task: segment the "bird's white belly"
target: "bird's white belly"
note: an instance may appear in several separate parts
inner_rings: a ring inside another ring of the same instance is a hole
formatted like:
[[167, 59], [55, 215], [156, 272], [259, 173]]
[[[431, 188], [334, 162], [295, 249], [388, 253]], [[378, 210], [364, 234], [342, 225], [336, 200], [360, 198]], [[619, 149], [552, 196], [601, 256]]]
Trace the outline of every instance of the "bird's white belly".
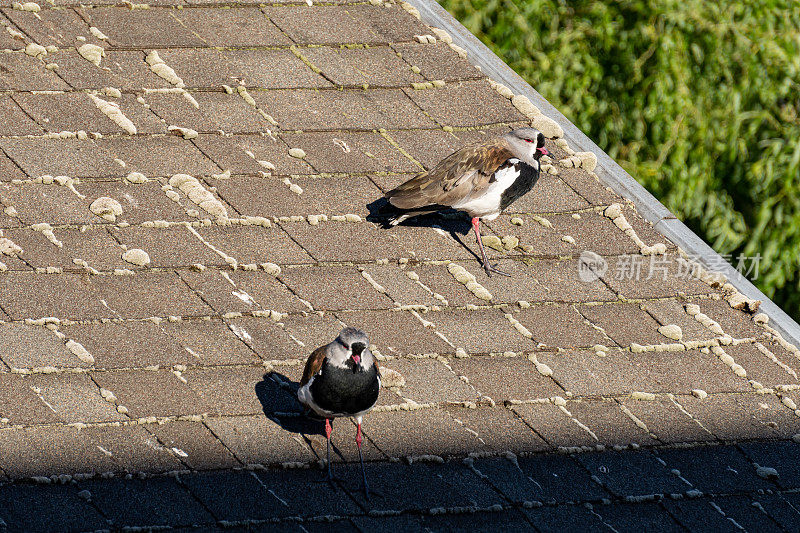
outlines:
[[[452, 205], [453, 208], [467, 212], [471, 217], [480, 217], [491, 220], [497, 217], [500, 213], [500, 205], [503, 192], [511, 186], [519, 176], [520, 172], [513, 166], [497, 171], [494, 175], [495, 181], [491, 183], [483, 193], [478, 196], [462, 200], [457, 203]], [[512, 164], [519, 161], [511, 159]]]

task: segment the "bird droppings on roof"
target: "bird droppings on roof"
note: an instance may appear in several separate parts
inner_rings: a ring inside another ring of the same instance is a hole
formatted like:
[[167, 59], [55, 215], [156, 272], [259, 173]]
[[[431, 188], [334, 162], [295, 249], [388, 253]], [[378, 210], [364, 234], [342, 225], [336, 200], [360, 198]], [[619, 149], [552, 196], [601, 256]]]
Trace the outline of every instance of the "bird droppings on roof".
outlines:
[[185, 85], [184, 81], [176, 74], [176, 72], [163, 61], [156, 50], [152, 50], [147, 55], [145, 60], [149, 66], [151, 71], [172, 85], [179, 89], [183, 89]]
[[96, 27], [92, 25], [89, 29], [91, 34], [98, 39], [105, 41], [109, 38], [100, 30]]
[[95, 361], [94, 357], [87, 351], [83, 345], [71, 339], [66, 342], [66, 347], [75, 355], [76, 355], [81, 362], [92, 365]]
[[462, 284], [477, 297], [482, 300], [488, 301], [492, 301], [492, 295], [484, 286], [477, 282], [475, 276], [468, 271], [462, 266], [456, 263], [449, 263], [447, 266], [449, 272], [458, 282]]
[[[11, 240], [5, 237], [0, 237], [0, 254], [8, 256], [17, 256], [22, 253], [23, 253], [23, 249], [17, 245]], [[0, 230], [0, 236], [3, 234]]]
[[129, 118], [125, 116], [116, 102], [110, 102], [102, 99], [90, 93], [90, 97], [98, 109], [111, 120], [127, 133], [133, 135], [137, 133], [137, 128]]
[[750, 313], [755, 313], [758, 309], [762, 301], [753, 299], [747, 297], [731, 286], [730, 286], [726, 292], [725, 299], [733, 309], [741, 310]]
[[62, 175], [58, 176], [42, 175], [33, 180], [35, 182], [49, 185], [51, 184], [55, 184], [66, 187], [79, 198], [85, 198], [85, 195], [81, 194], [75, 187], [76, 184], [79, 184], [79, 180], [71, 177]]
[[[278, 124], [273, 117], [258, 107], [258, 106], [254, 99], [249, 93], [244, 85], [240, 85], [236, 87], [237, 93], [241, 96], [244, 101], [254, 109], [266, 120], [273, 126], [277, 126]], [[270, 136], [272, 136], [272, 132], [269, 129], [265, 128], [265, 132]]]
[[510, 313], [506, 313], [505, 317], [518, 332], [525, 337], [529, 338], [533, 337], [532, 333]]
[[9, 25], [3, 24], [5, 29], [10, 36], [15, 39], [24, 41], [27, 39], [23, 33]]
[[530, 354], [528, 357], [530, 361], [534, 364], [536, 369], [542, 376], [546, 377], [550, 377], [553, 375], [553, 371], [551, 367], [544, 363], [540, 362], [535, 354]]
[[309, 224], [310, 225], [315, 226], [319, 225], [320, 222], [327, 221], [328, 219], [327, 215], [323, 214], [315, 215], [312, 214], [307, 216], [307, 220]]
[[124, 179], [128, 182], [134, 184], [140, 184], [148, 182], [149, 180], [145, 175], [139, 172], [132, 172], [127, 174]]
[[13, 9], [35, 13], [40, 13], [41, 9], [40, 5], [34, 2], [26, 2], [22, 3], [18, 2], [13, 2]]
[[711, 352], [718, 356], [721, 362], [729, 366], [730, 368], [738, 377], [745, 378], [747, 377], [747, 373], [745, 369], [740, 365], [720, 346], [711, 346]]
[[775, 479], [779, 477], [778, 472], [775, 468], [769, 467], [760, 466], [756, 465], [756, 472], [759, 477], [766, 479]]
[[[193, 176], [186, 174], [175, 174], [169, 180], [169, 186], [178, 188], [194, 203], [199, 207], [208, 213], [216, 217], [218, 221], [227, 221], [227, 210], [223, 204]], [[168, 193], [175, 191], [167, 191]]]
[[95, 66], [100, 67], [102, 59], [105, 55], [105, 51], [103, 47], [90, 43], [86, 43], [76, 48], [76, 49], [81, 57], [94, 64]]
[[791, 375], [795, 380], [800, 381], [800, 377], [793, 368], [783, 362], [771, 351], [765, 346], [760, 342], [756, 342], [755, 346], [759, 352], [760, 352], [789, 375]]
[[578, 158], [582, 161], [580, 166], [590, 172], [594, 171], [596, 167], [597, 163], [597, 156], [592, 152], [579, 152], [575, 154]]
[[96, 215], [110, 222], [115, 222], [117, 217], [123, 214], [123, 210], [121, 204], [115, 199], [108, 197], [100, 197], [93, 201], [90, 206], [90, 210]]
[[[514, 93], [506, 86], [492, 80], [489, 80], [490, 86], [496, 90], [500, 95], [508, 99], [513, 99]], [[518, 102], [520, 101], [518, 98]]]
[[677, 325], [673, 324], [670, 324], [659, 327], [658, 331], [667, 338], [678, 341], [682, 340], [683, 334], [682, 329]]
[[[412, 82], [411, 87], [416, 90], [421, 90], [432, 89], [438, 85], [433, 82]], [[440, 82], [438, 86], [443, 86], [444, 82], [440, 80], [436, 81]]]
[[553, 228], [553, 226], [551, 222], [547, 219], [543, 217], [538, 215], [533, 215], [533, 220], [540, 224], [542, 226], [548, 228]]
[[513, 250], [518, 247], [520, 243], [518, 237], [513, 235], [506, 235], [501, 238], [502, 245], [505, 250]]
[[666, 253], [666, 245], [662, 243], [657, 243], [651, 246], [646, 245], [637, 234], [622, 212], [622, 206], [619, 204], [612, 204], [602, 212], [608, 218], [634, 242], [640, 249], [641, 255], [662, 255]]
[[212, 178], [220, 180], [226, 180], [230, 179], [231, 175], [231, 170], [227, 170], [222, 173], [218, 174], [212, 174]]
[[[333, 221], [344, 222], [351, 222], [355, 223], [362, 222], [362, 218], [356, 214], [349, 213], [344, 215], [334, 215], [328, 218]], [[302, 216], [301, 219], [302, 221]]]
[[111, 403], [117, 402], [117, 398], [115, 394], [111, 391], [107, 389], [101, 387], [99, 392], [100, 392], [101, 397], [105, 400]]
[[43, 222], [30, 225], [30, 229], [40, 232], [53, 244], [59, 248], [63, 247], [63, 243], [58, 239], [56, 237], [52, 227], [49, 223]]
[[290, 156], [299, 159], [303, 159], [306, 157], [306, 153], [303, 149], [299, 148], [290, 148], [288, 152]]
[[782, 396], [781, 399], [781, 403], [782, 403], [787, 407], [793, 411], [797, 411], [797, 406], [795, 402], [790, 397], [786, 396]]
[[189, 128], [172, 125], [169, 125], [167, 129], [169, 133], [182, 137], [188, 140], [193, 139], [198, 137], [198, 133], [196, 130]]
[[508, 97], [507, 95], [510, 94], [511, 102], [518, 110], [529, 118], [537, 116], [542, 114], [541, 110], [534, 105], [525, 95], [514, 95], [507, 87], [503, 86], [503, 90], [498, 89], [496, 88], [501, 95]]
[[481, 239], [484, 245], [499, 251], [503, 251], [504, 247], [502, 242], [500, 238], [494, 235], [482, 235]]
[[631, 393], [630, 397], [635, 400], [646, 401], [652, 401], [656, 400], [656, 395], [649, 392], [635, 391]]
[[398, 372], [385, 366], [381, 368], [381, 380], [384, 387], [391, 388], [389, 387], [400, 388], [405, 387], [406, 383], [405, 378]]
[[38, 58], [44, 58], [48, 53], [47, 49], [43, 46], [36, 43], [28, 43], [25, 48], [24, 51], [27, 55]]
[[292, 192], [298, 195], [300, 195], [303, 193], [303, 189], [299, 186], [296, 184], [292, 183], [289, 179], [290, 178], [284, 178], [282, 181]]
[[[144, 88], [144, 93], [147, 94], [155, 93], [158, 94], [179, 94], [185, 98], [192, 106], [199, 109], [199, 104], [193, 96], [188, 91], [181, 87], [173, 87], [169, 88]], [[146, 101], [143, 102], [139, 101], [147, 106]]]
[[417, 8], [416, 8], [409, 3], [402, 0], [400, 0], [396, 3], [404, 10], [409, 13], [417, 19], [421, 19], [421, 16]]
[[110, 97], [117, 98], [121, 98], [122, 94], [120, 90], [118, 88], [112, 87], [103, 87], [105, 88], [101, 89], [100, 93]]
[[150, 264], [150, 258], [148, 253], [143, 250], [137, 248], [133, 248], [126, 251], [122, 254], [122, 259], [127, 262], [133, 264], [137, 266], [146, 266]]

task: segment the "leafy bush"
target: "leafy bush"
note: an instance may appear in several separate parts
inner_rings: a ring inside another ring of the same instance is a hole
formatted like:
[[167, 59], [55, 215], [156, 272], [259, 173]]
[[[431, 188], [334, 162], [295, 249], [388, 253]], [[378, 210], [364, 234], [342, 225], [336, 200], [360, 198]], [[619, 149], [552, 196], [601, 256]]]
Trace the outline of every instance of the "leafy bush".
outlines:
[[761, 255], [760, 274], [754, 283], [795, 318], [800, 317], [800, 146], [800, 3], [793, 0], [741, 0], [733, 2], [620, 0], [601, 2], [585, 0], [439, 0], [450, 12], [705, 240], [721, 254], [730, 254], [734, 266], [739, 255]]

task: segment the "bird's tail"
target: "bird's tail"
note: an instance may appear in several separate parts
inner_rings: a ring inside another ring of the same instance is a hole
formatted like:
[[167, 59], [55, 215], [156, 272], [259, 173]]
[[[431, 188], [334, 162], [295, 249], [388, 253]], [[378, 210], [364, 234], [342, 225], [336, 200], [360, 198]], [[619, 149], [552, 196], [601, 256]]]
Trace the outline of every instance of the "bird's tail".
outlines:
[[390, 226], [394, 226], [399, 224], [405, 220], [417, 214], [414, 210], [399, 209], [387, 201], [376, 213], [377, 217], [381, 218], [386, 225]]

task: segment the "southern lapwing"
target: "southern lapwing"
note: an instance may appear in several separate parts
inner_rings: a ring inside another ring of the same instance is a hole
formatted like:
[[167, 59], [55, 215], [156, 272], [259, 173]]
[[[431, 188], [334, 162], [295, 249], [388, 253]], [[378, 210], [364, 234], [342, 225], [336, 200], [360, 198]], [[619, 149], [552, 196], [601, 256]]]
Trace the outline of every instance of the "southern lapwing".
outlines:
[[480, 235], [480, 218], [491, 221], [516, 200], [532, 189], [539, 177], [540, 171], [539, 159], [547, 153], [544, 134], [533, 128], [517, 129], [483, 143], [466, 146], [443, 159], [432, 170], [421, 173], [387, 193], [388, 204], [382, 208], [380, 214], [389, 215], [389, 224], [396, 225], [411, 217], [432, 213], [451, 208], [466, 212], [472, 219], [472, 224], [482, 256], [483, 267], [489, 277], [493, 273], [508, 275], [489, 263]]
[[332, 419], [339, 417], [352, 417], [357, 423], [356, 441], [361, 465], [365, 495], [369, 499], [369, 492], [361, 448], [362, 441], [361, 430], [362, 417], [376, 404], [381, 386], [381, 378], [379, 368], [374, 356], [369, 349], [369, 341], [366, 333], [356, 328], [345, 327], [334, 341], [315, 350], [308, 358], [298, 392], [298, 400], [307, 408], [307, 414], [312, 414], [325, 419], [325, 429], [327, 441], [327, 480], [333, 481], [330, 459], [330, 442], [332, 430]]

